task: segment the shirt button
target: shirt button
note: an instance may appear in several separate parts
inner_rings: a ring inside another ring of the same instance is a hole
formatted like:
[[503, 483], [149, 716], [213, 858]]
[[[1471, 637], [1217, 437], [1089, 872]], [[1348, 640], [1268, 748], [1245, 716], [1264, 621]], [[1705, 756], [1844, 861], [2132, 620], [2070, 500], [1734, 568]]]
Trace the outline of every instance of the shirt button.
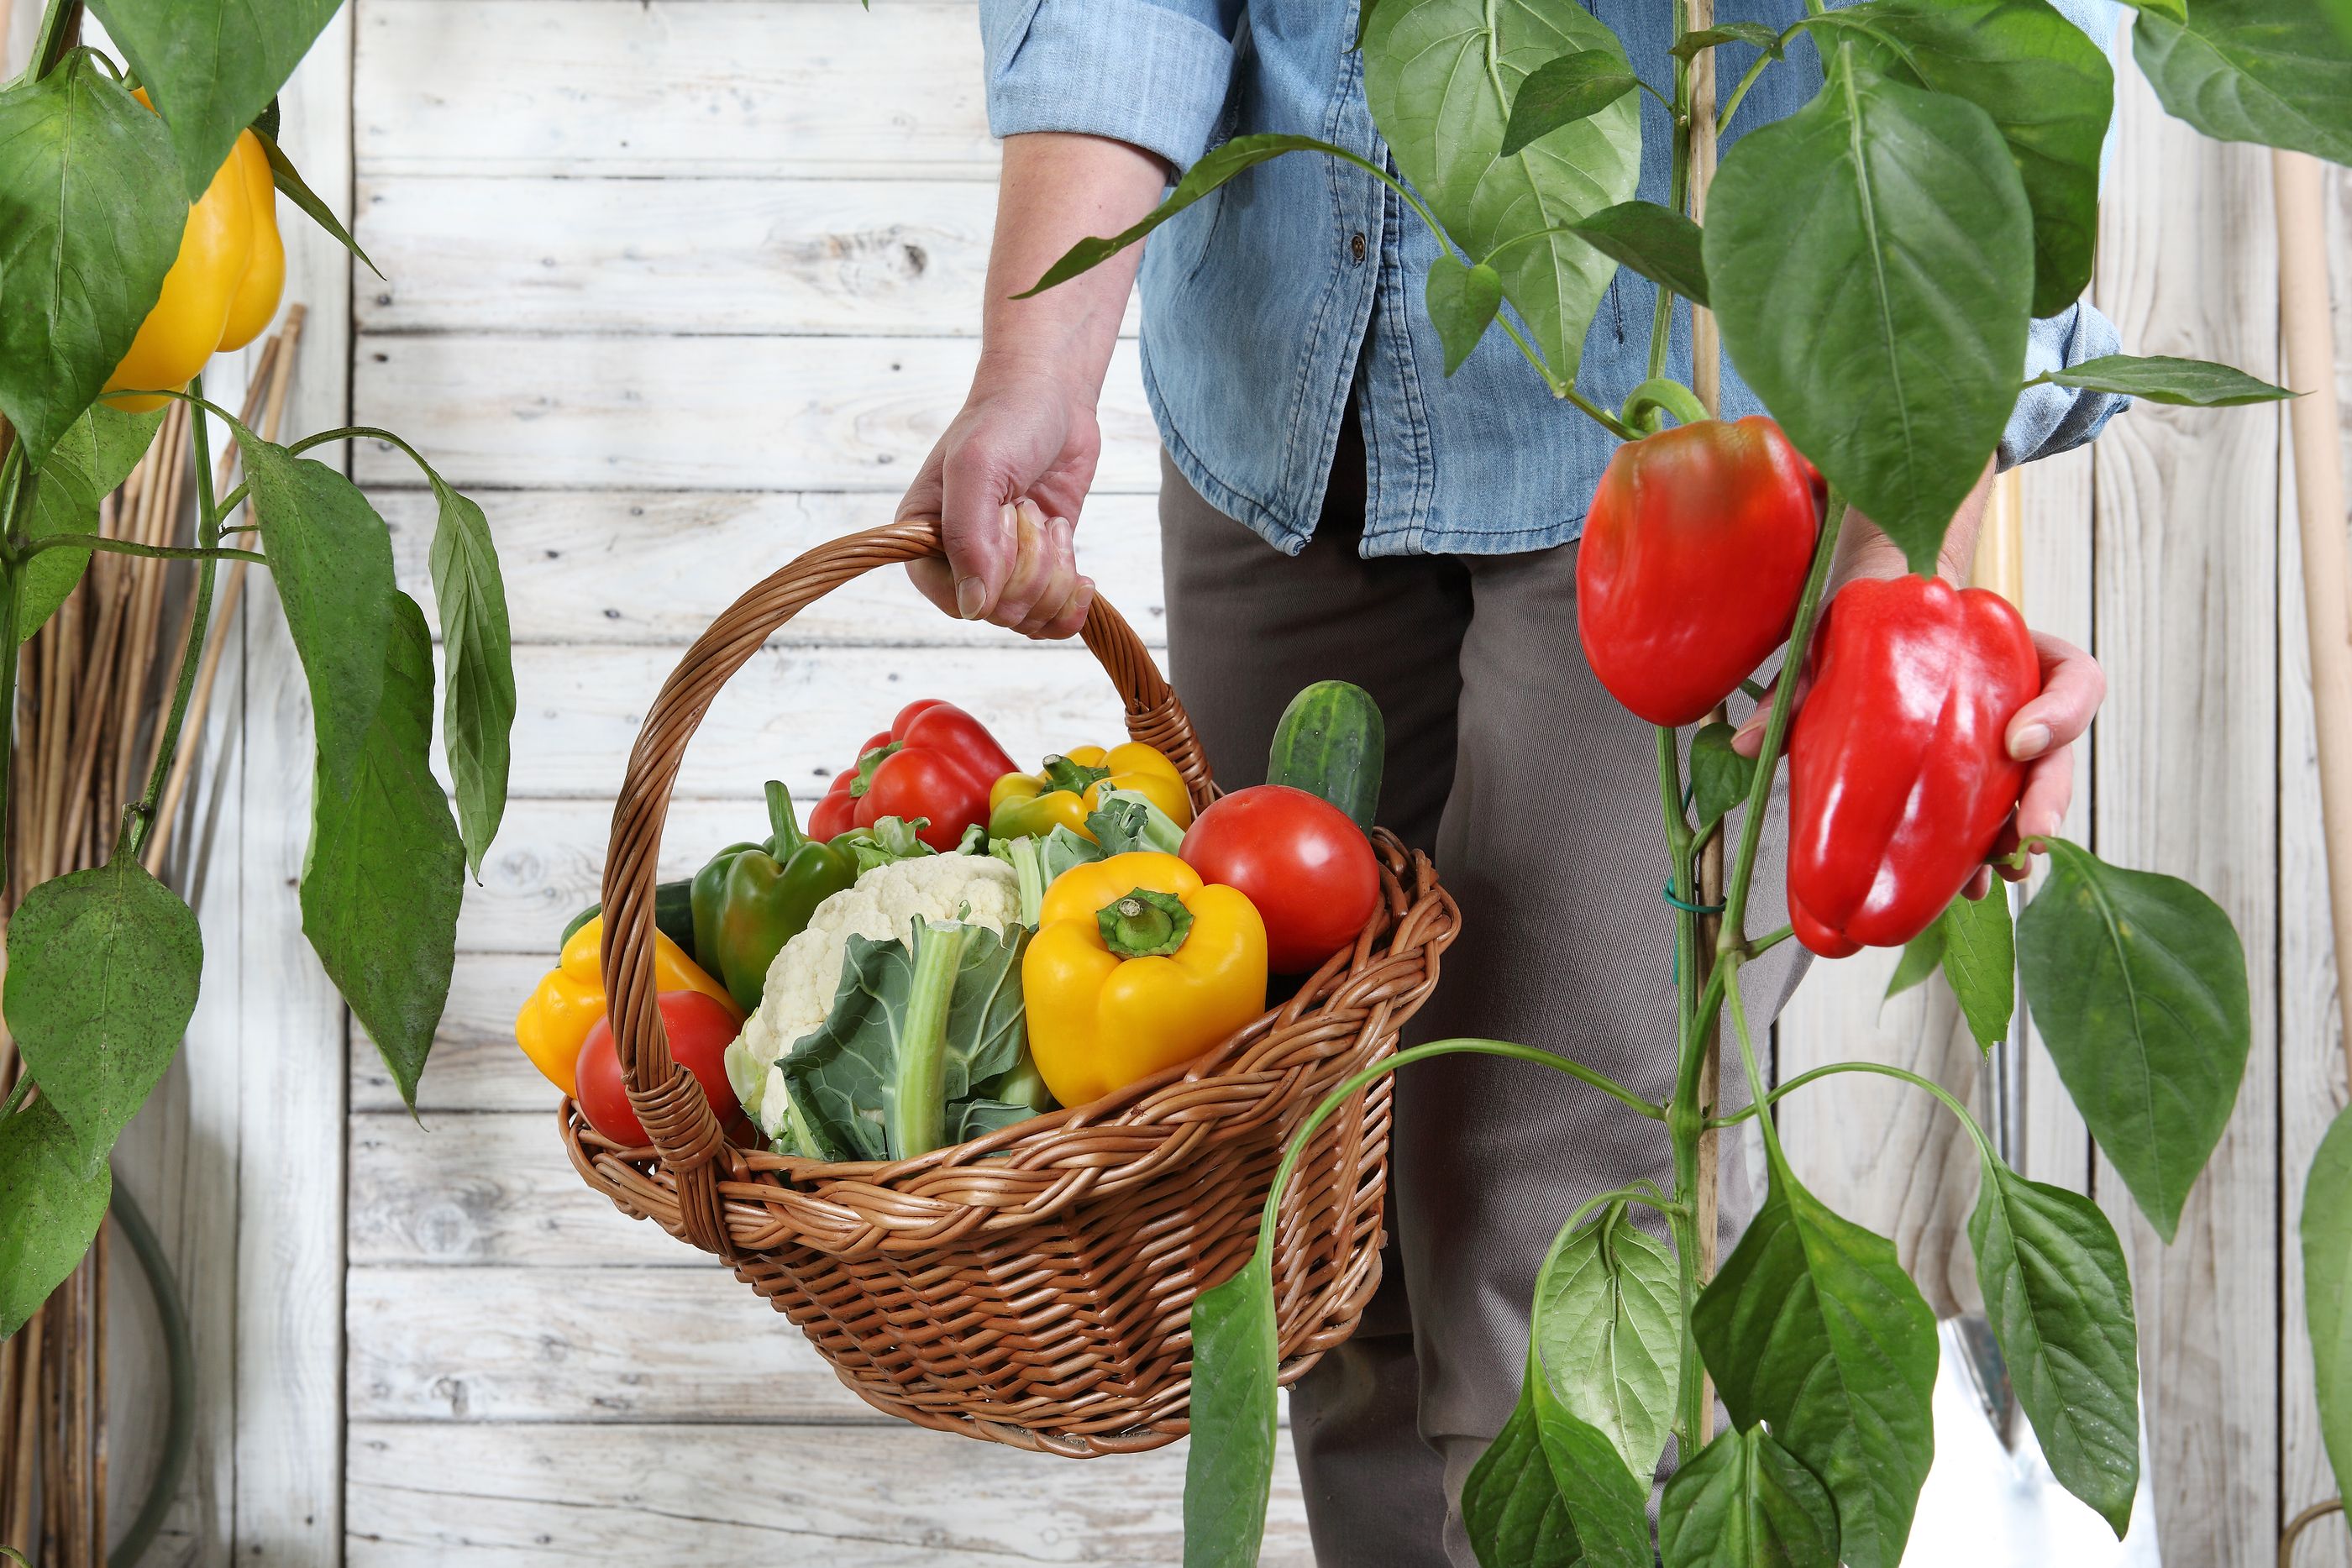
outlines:
[[1353, 265], [1362, 265], [1367, 254], [1367, 245], [1366, 236], [1359, 231], [1353, 235], [1349, 241], [1349, 252]]

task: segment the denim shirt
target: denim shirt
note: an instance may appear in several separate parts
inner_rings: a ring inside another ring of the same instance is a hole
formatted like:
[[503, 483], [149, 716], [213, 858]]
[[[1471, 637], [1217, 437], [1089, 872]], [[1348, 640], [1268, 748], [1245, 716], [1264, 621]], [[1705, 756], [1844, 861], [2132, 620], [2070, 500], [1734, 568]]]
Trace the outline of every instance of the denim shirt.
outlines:
[[[1297, 152], [1258, 165], [1170, 221], [1150, 241], [1142, 267], [1144, 381], [1160, 434], [1178, 468], [1206, 500], [1289, 553], [1302, 549], [1318, 518], [1339, 429], [1354, 391], [1368, 459], [1364, 554], [1513, 553], [1574, 539], [1615, 439], [1551, 393], [1503, 333], [1490, 331], [1452, 379], [1422, 299], [1437, 242], [1375, 177], [1328, 156]], [[1089, 132], [1144, 147], [1181, 171], [1223, 140], [1254, 131], [1310, 134], [1392, 168], [1366, 101], [1353, 0], [981, 0], [991, 131], [999, 136], [1042, 131]], [[1644, 376], [1654, 287], [1619, 268], [1589, 329], [1577, 386], [1596, 403], [1615, 407]], [[2004, 467], [2087, 442], [2126, 400], [2047, 386], [2023, 392], [2000, 447]], [[2086, 303], [2032, 326], [2024, 376], [2118, 350], [2116, 329]], [[1671, 0], [1585, 0], [1619, 36], [1647, 80], [1670, 80]], [[1819, 57], [1802, 43], [1760, 76], [1725, 139], [1798, 110], [1820, 87]], [[1671, 127], [1664, 107], [1643, 93], [1641, 197], [1664, 202], [1669, 186]], [[1803, 0], [1723, 0], [1717, 16], [1784, 27], [1803, 14]], [[2061, 8], [2111, 49], [2117, 15], [2112, 0], [2056, 0]], [[1760, 402], [1727, 365], [1722, 386], [1726, 416], [1761, 412]], [[1676, 310], [1668, 366], [1688, 380], [1690, 312]], [[1736, 44], [1717, 49], [1718, 82], [1737, 81], [1756, 51]]]

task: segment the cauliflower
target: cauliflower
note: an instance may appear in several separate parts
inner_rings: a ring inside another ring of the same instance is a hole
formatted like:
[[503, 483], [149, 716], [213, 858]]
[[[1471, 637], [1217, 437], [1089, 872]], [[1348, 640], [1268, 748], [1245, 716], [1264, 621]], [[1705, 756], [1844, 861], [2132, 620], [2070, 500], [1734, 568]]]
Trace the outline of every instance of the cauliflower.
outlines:
[[1002, 934], [1019, 922], [1019, 878], [1013, 866], [986, 855], [950, 853], [898, 861], [867, 871], [849, 889], [832, 894], [817, 906], [807, 927], [782, 947], [764, 977], [761, 1004], [724, 1054], [728, 1075], [744, 1109], [771, 1138], [776, 1137], [789, 1110], [777, 1064], [801, 1039], [823, 1027], [835, 996], [849, 935], [878, 941], [905, 938], [918, 915], [930, 921], [961, 921]]

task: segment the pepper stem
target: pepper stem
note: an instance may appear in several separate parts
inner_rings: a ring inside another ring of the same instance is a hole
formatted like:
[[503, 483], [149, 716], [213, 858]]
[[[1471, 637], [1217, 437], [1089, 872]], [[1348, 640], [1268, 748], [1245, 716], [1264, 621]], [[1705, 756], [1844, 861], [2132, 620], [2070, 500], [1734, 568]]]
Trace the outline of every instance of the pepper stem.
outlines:
[[1129, 958], [1172, 955], [1184, 946], [1194, 918], [1177, 896], [1139, 887], [1097, 910], [1097, 924], [1106, 947], [1115, 955]]
[[848, 791], [853, 799], [862, 798], [869, 789], [875, 773], [881, 763], [901, 749], [902, 742], [892, 741], [864, 753], [859, 758], [857, 777], [850, 783]]
[[765, 783], [765, 794], [772, 831], [771, 854], [780, 863], [785, 861], [807, 841], [798, 825], [787, 786], [781, 781], [770, 780]]
[[1082, 794], [1088, 789], [1109, 777], [1110, 771], [1108, 768], [1093, 767], [1076, 762], [1066, 756], [1053, 755], [1045, 758], [1042, 772], [1047, 793], [1063, 791]]

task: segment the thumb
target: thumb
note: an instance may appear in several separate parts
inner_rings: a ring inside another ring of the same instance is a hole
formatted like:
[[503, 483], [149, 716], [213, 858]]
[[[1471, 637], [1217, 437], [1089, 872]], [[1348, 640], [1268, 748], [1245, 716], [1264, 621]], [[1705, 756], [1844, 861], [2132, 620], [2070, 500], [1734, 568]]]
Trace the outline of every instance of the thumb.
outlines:
[[945, 574], [951, 581], [956, 613], [971, 621], [985, 616], [1000, 598], [1014, 563], [1016, 551], [1014, 508], [992, 473], [961, 471], [950, 462], [944, 476], [940, 531], [945, 552]]

